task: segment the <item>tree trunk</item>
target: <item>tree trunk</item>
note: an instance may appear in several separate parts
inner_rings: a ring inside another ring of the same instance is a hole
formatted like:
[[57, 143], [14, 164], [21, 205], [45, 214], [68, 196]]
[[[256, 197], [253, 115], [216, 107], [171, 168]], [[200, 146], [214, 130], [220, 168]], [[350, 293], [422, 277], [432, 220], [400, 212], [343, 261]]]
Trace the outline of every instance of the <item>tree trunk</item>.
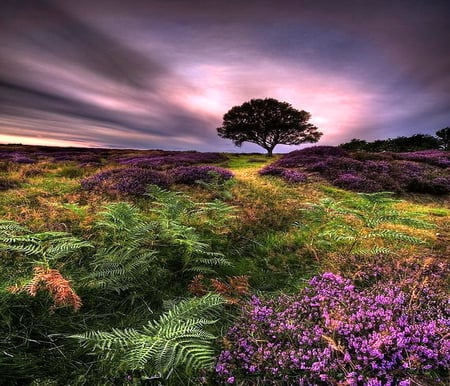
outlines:
[[267, 156], [270, 157], [274, 156], [273, 155], [273, 148], [266, 148], [267, 152]]

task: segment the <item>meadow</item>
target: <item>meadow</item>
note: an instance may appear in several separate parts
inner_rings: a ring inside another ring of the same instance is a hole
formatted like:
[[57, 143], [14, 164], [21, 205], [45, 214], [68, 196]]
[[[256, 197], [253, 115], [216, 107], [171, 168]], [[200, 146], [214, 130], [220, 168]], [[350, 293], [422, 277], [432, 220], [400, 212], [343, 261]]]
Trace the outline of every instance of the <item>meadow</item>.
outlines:
[[140, 150], [60, 148], [0, 144], [0, 385], [372, 385], [449, 385], [450, 354], [449, 258], [450, 252], [450, 152], [435, 150], [405, 153], [350, 152], [338, 147], [316, 146], [269, 158], [260, 154], [234, 154]]

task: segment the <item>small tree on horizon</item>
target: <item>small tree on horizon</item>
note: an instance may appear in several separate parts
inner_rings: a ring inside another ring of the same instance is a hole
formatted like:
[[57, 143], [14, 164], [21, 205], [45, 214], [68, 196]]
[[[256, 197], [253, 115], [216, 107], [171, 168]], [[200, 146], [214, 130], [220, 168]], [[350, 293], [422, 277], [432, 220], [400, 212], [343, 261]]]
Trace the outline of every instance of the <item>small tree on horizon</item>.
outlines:
[[442, 148], [445, 150], [450, 150], [450, 127], [446, 127], [442, 129], [441, 129], [436, 132], [436, 136], [439, 137], [442, 144]]
[[311, 114], [303, 110], [297, 110], [288, 103], [271, 98], [264, 99], [253, 99], [238, 106], [233, 107], [223, 116], [223, 123], [221, 127], [217, 128], [218, 135], [223, 138], [231, 139], [235, 145], [239, 147], [245, 142], [249, 142], [257, 144], [266, 150], [269, 157], [272, 156], [274, 147], [279, 144], [292, 145], [297, 145], [307, 142], [317, 142], [323, 134], [314, 125], [308, 122], [311, 118]]

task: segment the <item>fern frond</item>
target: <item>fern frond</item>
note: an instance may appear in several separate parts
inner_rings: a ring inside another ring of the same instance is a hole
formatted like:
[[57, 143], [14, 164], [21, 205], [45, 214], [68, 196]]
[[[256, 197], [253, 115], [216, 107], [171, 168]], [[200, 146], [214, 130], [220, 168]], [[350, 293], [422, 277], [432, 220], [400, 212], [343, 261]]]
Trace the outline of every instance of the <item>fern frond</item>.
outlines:
[[0, 234], [0, 250], [20, 253], [37, 259], [39, 263], [47, 264], [51, 261], [55, 261], [70, 255], [83, 248], [88, 248], [93, 246], [88, 242], [77, 238], [68, 233], [62, 232], [51, 232], [33, 233], [16, 223], [8, 221], [2, 221], [3, 230]]
[[355, 249], [353, 252], [354, 255], [361, 256], [376, 256], [381, 255], [379, 256], [386, 255], [391, 255], [393, 254], [392, 250], [386, 247], [379, 247], [378, 246], [368, 249]]
[[0, 234], [14, 234], [18, 233], [22, 234], [31, 232], [26, 228], [21, 226], [21, 225], [14, 221], [8, 220], [0, 220]]
[[71, 336], [81, 341], [83, 346], [90, 347], [107, 358], [118, 358], [125, 364], [128, 369], [146, 369], [151, 372], [169, 377], [174, 368], [183, 367], [188, 372], [211, 366], [214, 361], [214, 351], [211, 345], [215, 337], [204, 328], [216, 322], [213, 318], [220, 312], [220, 307], [224, 302], [223, 298], [217, 295], [210, 294], [203, 297], [182, 301], [164, 314], [157, 321], [149, 321], [141, 332], [134, 329], [114, 329], [110, 332], [91, 332]]
[[411, 244], [424, 244], [424, 241], [421, 239], [402, 232], [394, 231], [396, 230], [386, 229], [382, 229], [373, 233], [374, 236], [376, 236], [389, 240], [402, 241], [407, 242]]

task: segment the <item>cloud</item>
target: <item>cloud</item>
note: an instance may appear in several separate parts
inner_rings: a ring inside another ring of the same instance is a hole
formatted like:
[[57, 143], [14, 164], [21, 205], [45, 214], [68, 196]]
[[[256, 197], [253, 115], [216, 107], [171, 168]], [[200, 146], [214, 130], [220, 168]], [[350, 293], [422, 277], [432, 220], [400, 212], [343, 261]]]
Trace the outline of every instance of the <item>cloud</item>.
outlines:
[[[0, 128], [2, 136], [47, 139], [116, 147], [146, 147], [232, 151], [232, 144], [217, 137], [215, 129], [221, 124], [221, 117], [230, 108], [252, 98], [275, 97], [312, 113], [312, 121], [325, 132], [321, 143], [336, 144], [354, 137], [369, 139], [434, 131], [449, 124], [450, 116], [450, 56], [448, 52], [449, 34], [446, 17], [449, 13], [449, 3], [444, 1], [312, 1], [189, 1], [101, 0], [97, 1], [3, 0], [0, 11]], [[257, 149], [252, 144], [241, 149]]]

